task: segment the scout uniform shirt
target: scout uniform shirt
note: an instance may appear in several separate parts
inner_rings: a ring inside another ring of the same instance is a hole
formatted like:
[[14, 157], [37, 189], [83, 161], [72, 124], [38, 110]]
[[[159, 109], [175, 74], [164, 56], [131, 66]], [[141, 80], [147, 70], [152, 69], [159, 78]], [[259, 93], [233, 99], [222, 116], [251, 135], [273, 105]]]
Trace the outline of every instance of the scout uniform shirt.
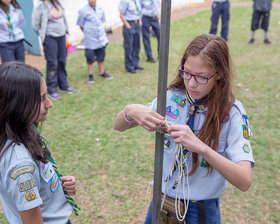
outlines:
[[150, 17], [157, 16], [159, 15], [159, 12], [160, 0], [141, 0], [141, 7], [142, 15]]
[[95, 49], [99, 49], [104, 47], [108, 44], [108, 40], [105, 32], [104, 25], [105, 21], [106, 23], [104, 10], [97, 4], [95, 5], [95, 9], [93, 9], [88, 3], [86, 6], [79, 11], [79, 16], [77, 21], [77, 25], [81, 27], [83, 27], [84, 37], [84, 44], [86, 49], [95, 50]]
[[[220, 135], [217, 152], [223, 156], [234, 162], [245, 160], [250, 161], [252, 166], [254, 166], [254, 161], [251, 147], [249, 139], [250, 137], [250, 131], [247, 117], [244, 109], [241, 103], [236, 100], [230, 111], [229, 117], [224, 122]], [[202, 200], [218, 198], [224, 191], [226, 187], [226, 181], [222, 175], [217, 170], [213, 169], [213, 173], [207, 176], [207, 164], [203, 158], [199, 155], [199, 166], [195, 172], [195, 173], [189, 176], [189, 200]], [[167, 91], [166, 114], [166, 120], [178, 124], [186, 124], [186, 120], [190, 106], [184, 90], [173, 89]], [[174, 164], [171, 164], [176, 145], [172, 138], [169, 134], [165, 134], [165, 142], [163, 166], [162, 191], [164, 191], [167, 182], [166, 182], [170, 168]], [[202, 109], [197, 111], [194, 118], [194, 133], [197, 135], [203, 124], [207, 108], [205, 107]], [[167, 194], [169, 196], [175, 198], [178, 185], [174, 184], [178, 176], [178, 169], [177, 169], [170, 178], [168, 183]], [[188, 171], [190, 172], [191, 170], [192, 157], [190, 152], [187, 158]], [[182, 185], [180, 198], [184, 199], [183, 188], [187, 189], [187, 184], [186, 181], [184, 186]], [[156, 98], [152, 103], [151, 108], [156, 111], [157, 101]], [[185, 168], [185, 175], [187, 172]]]
[[32, 158], [28, 150], [22, 144], [16, 143], [18, 144], [12, 144], [0, 159], [0, 196], [4, 212], [9, 222], [15, 224], [23, 223], [22, 222], [19, 212], [32, 209], [40, 205], [44, 224], [66, 224], [72, 213], [72, 209], [65, 197], [63, 191], [61, 184], [57, 175], [53, 169], [51, 163], [49, 162], [45, 164]]
[[137, 20], [139, 20], [141, 16], [141, 11], [140, 13], [141, 8], [140, 4], [138, 0], [121, 0], [119, 4], [119, 12], [124, 14], [124, 18], [128, 21]]
[[24, 34], [21, 28], [25, 26], [25, 22], [23, 14], [21, 9], [14, 8], [14, 7], [11, 3], [10, 5], [10, 9], [8, 13], [8, 16], [0, 7], [0, 43], [12, 42], [16, 42], [20, 40], [24, 39]]

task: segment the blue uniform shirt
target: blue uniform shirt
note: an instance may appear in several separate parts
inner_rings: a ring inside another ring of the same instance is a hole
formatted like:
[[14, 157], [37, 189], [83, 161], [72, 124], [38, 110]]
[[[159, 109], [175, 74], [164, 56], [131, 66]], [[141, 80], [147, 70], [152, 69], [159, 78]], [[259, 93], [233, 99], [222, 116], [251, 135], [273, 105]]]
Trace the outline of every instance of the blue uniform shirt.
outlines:
[[[217, 152], [228, 159], [234, 162], [242, 161], [243, 160], [250, 161], [252, 166], [254, 166], [254, 162], [251, 145], [249, 139], [250, 131], [246, 114], [242, 104], [236, 100], [232, 108], [231, 107], [229, 118], [224, 123], [220, 135]], [[203, 200], [217, 198], [226, 190], [227, 183], [225, 179], [217, 170], [213, 169], [213, 173], [206, 176], [208, 170], [202, 157], [199, 154], [199, 166], [193, 175], [189, 176], [189, 185], [190, 189], [189, 196], [189, 200]], [[187, 100], [185, 91], [181, 90], [177, 91], [175, 89], [167, 91], [166, 116], [167, 120], [177, 124], [186, 124], [186, 118], [191, 104]], [[171, 163], [176, 146], [176, 144], [170, 135], [166, 134], [165, 137], [165, 145], [163, 165], [162, 192], [163, 190], [163, 194], [166, 186], [166, 181], [169, 172], [170, 166], [174, 167]], [[194, 133], [197, 135], [203, 124], [207, 108], [201, 110], [197, 110], [194, 121]], [[178, 175], [178, 168], [171, 177], [168, 184], [167, 193], [168, 196], [175, 198], [178, 185], [173, 190], [174, 183]], [[190, 173], [192, 160], [190, 151], [187, 158], [187, 162]], [[185, 192], [187, 192], [187, 183], [181, 187], [181, 199], [183, 199], [183, 188], [185, 188]], [[156, 111], [157, 101], [156, 98], [152, 103], [151, 108]]]
[[10, 21], [12, 25], [12, 29], [9, 29], [8, 24], [8, 17], [6, 13], [0, 8], [0, 43], [12, 42], [16, 42], [20, 40], [24, 39], [24, 34], [21, 28], [25, 26], [25, 22], [23, 14], [21, 9], [14, 8], [12, 4], [10, 4], [10, 12], [9, 10]]
[[19, 212], [31, 209], [40, 206], [44, 224], [66, 224], [72, 213], [72, 209], [64, 195], [62, 187], [57, 175], [53, 169], [51, 163], [44, 164], [41, 162], [33, 159], [27, 149], [21, 144], [14, 144], [2, 155], [0, 162], [1, 169], [0, 170], [0, 197], [4, 212], [9, 222], [18, 224], [22, 223], [21, 217]]
[[119, 12], [124, 14], [124, 18], [128, 21], [133, 20], [139, 20], [141, 17], [141, 8], [139, 0], [121, 0], [119, 4]]
[[151, 17], [153, 16], [157, 16], [159, 13], [160, 0], [141, 0], [141, 5], [142, 15]]
[[86, 6], [82, 8], [79, 12], [79, 16], [77, 21], [77, 25], [81, 27], [83, 27], [84, 37], [84, 44], [86, 49], [90, 49], [93, 50], [101, 48], [107, 45], [108, 41], [105, 31], [104, 27], [105, 19], [105, 15], [104, 11], [101, 6], [100, 7], [97, 3], [94, 10], [88, 3]]

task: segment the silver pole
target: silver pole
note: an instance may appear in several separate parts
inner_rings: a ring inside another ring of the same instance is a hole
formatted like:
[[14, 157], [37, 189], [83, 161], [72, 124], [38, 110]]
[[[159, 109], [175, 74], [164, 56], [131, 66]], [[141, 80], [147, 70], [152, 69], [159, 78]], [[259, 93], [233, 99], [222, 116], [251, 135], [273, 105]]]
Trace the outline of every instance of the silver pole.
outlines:
[[[157, 112], [165, 117], [167, 80], [168, 70], [169, 43], [170, 31], [170, 26], [171, 4], [171, 0], [162, 0], [161, 13], [161, 20], [160, 43], [159, 59], [158, 80], [158, 90], [157, 97], [158, 95], [157, 104]], [[154, 177], [153, 198], [152, 221], [153, 224], [160, 224], [160, 216], [161, 196], [163, 161], [164, 139], [164, 135], [157, 132], [156, 133], [155, 149], [154, 172]]]

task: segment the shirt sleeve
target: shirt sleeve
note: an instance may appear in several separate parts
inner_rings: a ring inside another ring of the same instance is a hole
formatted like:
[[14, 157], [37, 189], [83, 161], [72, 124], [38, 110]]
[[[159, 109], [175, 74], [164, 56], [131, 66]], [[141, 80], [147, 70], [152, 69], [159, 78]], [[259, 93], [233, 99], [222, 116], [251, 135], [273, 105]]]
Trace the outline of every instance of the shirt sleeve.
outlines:
[[102, 16], [101, 20], [104, 24], [106, 21], [106, 19], [104, 10], [102, 8]]
[[251, 144], [250, 143], [250, 129], [247, 117], [244, 110], [239, 110], [237, 107], [233, 106], [233, 109], [230, 114], [229, 127], [229, 129], [227, 137], [227, 147], [226, 151], [227, 155], [231, 161], [236, 162], [245, 160], [251, 162], [251, 166], [253, 167], [255, 162], [254, 162]]
[[125, 13], [125, 12], [127, 8], [127, 4], [126, 0], [121, 0], [119, 4], [119, 12], [121, 13]]
[[22, 10], [19, 10], [19, 27], [21, 28], [25, 26], [26, 25], [24, 17]]
[[77, 21], [77, 25], [81, 27], [83, 27], [84, 26], [85, 16], [84, 17], [85, 12], [84, 14], [82, 9], [81, 11], [80, 9]]
[[3, 186], [6, 192], [11, 200], [15, 205], [18, 211], [22, 211], [29, 210], [36, 207], [41, 205], [43, 203], [39, 194], [40, 182], [40, 172], [38, 167], [34, 161], [30, 158], [21, 158], [17, 156], [18, 155], [14, 153], [10, 161], [6, 163], [7, 167], [2, 167], [5, 168], [4, 175]]

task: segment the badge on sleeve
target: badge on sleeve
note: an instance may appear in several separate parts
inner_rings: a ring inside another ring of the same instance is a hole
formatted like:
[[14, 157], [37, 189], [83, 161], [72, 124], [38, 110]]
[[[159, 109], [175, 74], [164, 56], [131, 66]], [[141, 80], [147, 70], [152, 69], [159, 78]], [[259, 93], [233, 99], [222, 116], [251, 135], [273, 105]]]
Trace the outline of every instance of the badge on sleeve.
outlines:
[[29, 191], [28, 193], [27, 191], [25, 198], [29, 201], [31, 201], [35, 199], [36, 195], [34, 191]]
[[28, 173], [33, 173], [35, 169], [32, 165], [25, 165], [27, 166], [22, 166], [15, 169], [11, 172], [10, 177], [15, 180], [17, 177], [23, 174]]
[[174, 94], [173, 96], [172, 94], [171, 100], [177, 103], [179, 106], [184, 107], [186, 102], [186, 99], [183, 99], [178, 96]]
[[244, 138], [249, 140], [252, 135], [252, 132], [251, 134], [249, 123], [248, 118], [246, 114], [242, 114], [243, 122], [244, 124], [242, 126], [243, 132], [243, 136]]
[[245, 143], [242, 148], [244, 149], [242, 150], [246, 153], [249, 153], [250, 152], [250, 148], [248, 144], [246, 143]]
[[32, 179], [34, 178], [30, 179], [24, 182], [18, 184], [18, 185], [20, 192], [23, 192], [31, 189], [32, 188], [36, 187], [36, 183], [34, 179]]

